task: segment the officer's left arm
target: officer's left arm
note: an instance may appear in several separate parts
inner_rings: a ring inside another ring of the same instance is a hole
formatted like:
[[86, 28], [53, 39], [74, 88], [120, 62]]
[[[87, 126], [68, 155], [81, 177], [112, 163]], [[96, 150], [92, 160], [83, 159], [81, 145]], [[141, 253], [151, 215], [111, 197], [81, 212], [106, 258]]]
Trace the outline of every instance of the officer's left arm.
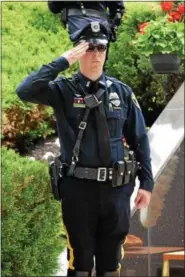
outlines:
[[147, 132], [145, 123], [143, 115], [140, 107], [134, 94], [134, 93], [129, 90], [128, 91], [128, 97], [127, 99], [128, 103], [128, 107], [127, 118], [125, 122], [123, 133], [129, 146], [131, 150], [135, 151], [136, 155], [136, 159], [141, 165], [141, 169], [138, 173], [138, 177], [140, 182], [140, 189], [143, 189], [152, 192], [154, 183], [153, 178], [151, 166], [150, 150]]
[[107, 1], [107, 3], [109, 10], [109, 16], [111, 20], [113, 20], [114, 25], [119, 26], [121, 22], [121, 19], [125, 11], [125, 9], [124, 2], [122, 1]]

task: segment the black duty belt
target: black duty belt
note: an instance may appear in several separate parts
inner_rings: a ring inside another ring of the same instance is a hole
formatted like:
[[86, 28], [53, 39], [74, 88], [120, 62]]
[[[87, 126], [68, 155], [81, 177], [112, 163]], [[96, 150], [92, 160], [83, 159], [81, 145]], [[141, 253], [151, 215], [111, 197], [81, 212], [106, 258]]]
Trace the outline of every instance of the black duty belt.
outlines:
[[108, 18], [106, 14], [106, 13], [99, 11], [91, 9], [83, 9], [85, 10], [77, 9], [68, 9], [68, 16], [74, 16], [78, 15], [77, 16], [81, 15], [89, 17], [94, 16], [92, 17], [104, 18], [106, 21]]
[[93, 180], [101, 181], [104, 182], [112, 179], [112, 168], [107, 168], [103, 167], [95, 168], [77, 167], [76, 167], [74, 171], [74, 177], [82, 179]]
[[139, 163], [135, 161], [127, 160], [129, 161], [124, 160], [126, 161], [121, 161], [114, 163], [113, 168], [100, 167], [96, 168], [79, 167], [75, 167], [73, 175], [75, 178], [91, 180], [95, 180], [101, 182], [105, 182], [110, 181], [112, 182], [112, 186], [115, 187], [120, 186], [126, 184], [135, 180], [136, 175], [137, 171], [140, 167]]

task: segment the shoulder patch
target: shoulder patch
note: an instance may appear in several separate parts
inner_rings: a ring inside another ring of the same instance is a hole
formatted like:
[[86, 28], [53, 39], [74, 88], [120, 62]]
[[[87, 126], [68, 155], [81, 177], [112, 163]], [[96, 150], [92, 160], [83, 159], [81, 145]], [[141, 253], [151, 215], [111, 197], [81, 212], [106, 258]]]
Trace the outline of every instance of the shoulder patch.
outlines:
[[132, 92], [131, 96], [132, 100], [137, 107], [141, 110], [140, 106], [134, 93]]

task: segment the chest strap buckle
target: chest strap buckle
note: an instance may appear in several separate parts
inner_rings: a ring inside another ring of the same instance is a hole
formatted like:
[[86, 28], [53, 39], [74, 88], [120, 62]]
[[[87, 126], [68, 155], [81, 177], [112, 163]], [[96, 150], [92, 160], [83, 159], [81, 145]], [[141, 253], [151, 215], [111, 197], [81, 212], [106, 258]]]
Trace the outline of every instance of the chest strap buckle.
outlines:
[[84, 101], [86, 105], [86, 107], [88, 107], [90, 109], [94, 108], [98, 106], [99, 106], [100, 102], [101, 103], [94, 94], [90, 95], [86, 95], [84, 98]]
[[87, 123], [83, 121], [81, 121], [79, 125], [79, 129], [85, 130], [87, 125]]

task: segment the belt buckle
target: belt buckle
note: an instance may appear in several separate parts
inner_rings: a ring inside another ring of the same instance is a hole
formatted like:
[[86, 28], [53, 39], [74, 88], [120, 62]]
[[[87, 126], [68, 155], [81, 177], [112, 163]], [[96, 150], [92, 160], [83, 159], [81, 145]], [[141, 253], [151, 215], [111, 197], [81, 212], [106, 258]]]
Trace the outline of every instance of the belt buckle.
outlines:
[[97, 181], [106, 181], [107, 175], [107, 168], [101, 167], [99, 167], [98, 170], [97, 177]]

